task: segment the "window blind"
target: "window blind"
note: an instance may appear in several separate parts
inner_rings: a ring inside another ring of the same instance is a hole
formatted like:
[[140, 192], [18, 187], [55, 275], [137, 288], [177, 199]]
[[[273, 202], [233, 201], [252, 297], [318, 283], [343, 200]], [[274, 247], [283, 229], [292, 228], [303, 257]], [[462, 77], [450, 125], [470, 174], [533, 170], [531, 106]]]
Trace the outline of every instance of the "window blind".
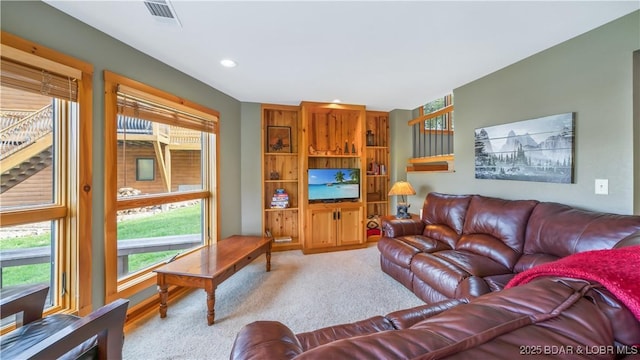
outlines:
[[0, 62], [0, 81], [1, 85], [25, 91], [77, 102], [78, 100], [78, 83], [77, 79], [67, 76], [58, 74], [42, 69], [15, 62], [3, 57]]
[[153, 96], [119, 84], [117, 91], [117, 112], [121, 115], [153, 121], [169, 125], [177, 126], [214, 134], [218, 134], [218, 117], [211, 114], [208, 114], [168, 100]]

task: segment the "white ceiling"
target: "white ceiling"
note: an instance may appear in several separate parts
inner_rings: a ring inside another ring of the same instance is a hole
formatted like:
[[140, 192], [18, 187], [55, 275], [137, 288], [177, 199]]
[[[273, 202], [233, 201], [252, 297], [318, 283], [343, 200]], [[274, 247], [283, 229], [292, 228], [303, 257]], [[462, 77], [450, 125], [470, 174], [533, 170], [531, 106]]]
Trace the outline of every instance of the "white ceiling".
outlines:
[[[151, 16], [142, 1], [72, 1], [44, 0], [50, 5], [135, 48], [243, 102], [298, 104], [301, 100], [327, 102], [339, 97], [344, 103], [363, 104], [373, 110], [413, 109], [462, 85], [636, 10], [640, 8], [640, 1], [294, 1], [197, 1], [173, 0], [172, 5], [182, 26], [161, 23]], [[218, 65], [221, 58], [233, 58], [239, 66], [229, 69]]]

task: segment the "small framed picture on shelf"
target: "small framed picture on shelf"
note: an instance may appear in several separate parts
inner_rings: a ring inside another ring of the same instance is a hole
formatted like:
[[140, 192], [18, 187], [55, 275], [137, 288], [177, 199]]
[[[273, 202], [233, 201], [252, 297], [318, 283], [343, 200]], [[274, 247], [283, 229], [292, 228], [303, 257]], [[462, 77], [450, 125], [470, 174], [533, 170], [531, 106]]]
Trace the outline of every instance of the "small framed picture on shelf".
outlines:
[[292, 152], [291, 143], [291, 127], [285, 126], [267, 126], [267, 147], [266, 151], [273, 153]]

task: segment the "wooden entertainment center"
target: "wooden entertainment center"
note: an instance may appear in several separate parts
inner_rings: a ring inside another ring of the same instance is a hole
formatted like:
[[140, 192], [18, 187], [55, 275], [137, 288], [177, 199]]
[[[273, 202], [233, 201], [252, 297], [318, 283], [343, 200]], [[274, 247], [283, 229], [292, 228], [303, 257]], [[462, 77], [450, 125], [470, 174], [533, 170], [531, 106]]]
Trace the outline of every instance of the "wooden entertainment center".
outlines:
[[[310, 102], [306, 101], [297, 106], [262, 104], [262, 155], [263, 231], [274, 236], [273, 251], [299, 249], [306, 253], [313, 253], [365, 247], [367, 239], [366, 223], [368, 217], [389, 215], [388, 191], [390, 184], [388, 171], [390, 163], [389, 148], [389, 117], [387, 112], [369, 111], [362, 105], [352, 105]], [[343, 169], [357, 172], [346, 175], [352, 183], [359, 182], [359, 195], [348, 198], [323, 201], [309, 200], [309, 169]]]

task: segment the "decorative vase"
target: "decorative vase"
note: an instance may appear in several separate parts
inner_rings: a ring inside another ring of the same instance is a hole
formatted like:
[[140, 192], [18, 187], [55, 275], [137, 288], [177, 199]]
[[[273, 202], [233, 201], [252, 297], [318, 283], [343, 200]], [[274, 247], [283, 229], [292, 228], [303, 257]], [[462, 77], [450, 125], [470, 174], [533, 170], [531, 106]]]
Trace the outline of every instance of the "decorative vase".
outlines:
[[356, 144], [352, 143], [352, 154], [356, 154], [356, 150], [355, 145]]
[[345, 142], [344, 152], [345, 154], [349, 154], [349, 149], [348, 142]]

